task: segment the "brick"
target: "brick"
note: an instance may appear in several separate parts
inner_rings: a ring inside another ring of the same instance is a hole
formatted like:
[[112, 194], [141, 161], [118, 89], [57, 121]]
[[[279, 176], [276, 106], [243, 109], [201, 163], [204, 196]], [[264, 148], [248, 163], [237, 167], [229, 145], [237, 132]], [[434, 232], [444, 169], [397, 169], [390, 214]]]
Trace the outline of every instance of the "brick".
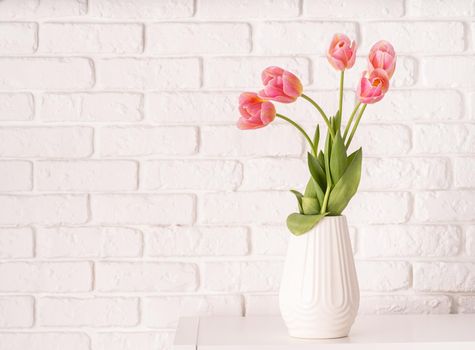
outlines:
[[475, 256], [475, 227], [471, 226], [467, 228], [465, 236], [465, 250], [467, 255], [471, 256]]
[[406, 10], [408, 16], [421, 17], [454, 17], [471, 16], [474, 14], [473, 7], [473, 2], [470, 0], [452, 0], [437, 2], [437, 6], [433, 6], [434, 4], [429, 0], [410, 0], [406, 2]]
[[92, 284], [92, 271], [91, 264], [87, 262], [64, 262], [52, 263], [50, 262], [38, 263], [16, 262], [0, 263], [0, 278], [2, 281], [0, 288], [0, 292], [49, 292], [53, 293], [70, 292], [86, 292], [91, 290]]
[[471, 296], [460, 296], [456, 298], [457, 304], [456, 312], [459, 313], [474, 313], [475, 311], [475, 297]]
[[475, 187], [475, 158], [469, 158], [453, 158], [453, 176], [454, 186], [458, 188], [467, 188], [469, 189]]
[[419, 262], [414, 264], [414, 289], [417, 291], [422, 291], [439, 292], [443, 291], [454, 292], [471, 292], [475, 291], [475, 263], [466, 263], [432, 262]]
[[171, 262], [149, 263], [144, 262], [134, 263], [111, 263], [104, 262], [96, 264], [96, 290], [106, 292], [175, 292], [188, 292], [195, 291], [198, 285], [198, 271], [196, 265], [189, 263], [175, 263]]
[[0, 191], [26, 191], [31, 190], [32, 186], [32, 163], [25, 161], [0, 161]]
[[359, 229], [358, 234], [358, 251], [359, 255], [366, 258], [387, 257], [445, 257], [458, 255], [462, 243], [462, 239], [458, 228], [454, 226], [436, 226], [432, 225], [416, 226], [397, 226], [367, 226]]
[[98, 223], [123, 224], [149, 224], [172, 225], [189, 224], [193, 222], [194, 216], [194, 198], [189, 195], [183, 194], [157, 195], [137, 194], [119, 195], [121, 194], [104, 194], [91, 196], [91, 210], [93, 220]]
[[[397, 93], [391, 88], [408, 87], [413, 86], [417, 79], [418, 73], [416, 60], [411, 57], [398, 55], [397, 62], [397, 68], [394, 75], [391, 79], [390, 83], [391, 89], [381, 102], [370, 106], [365, 114], [364, 119], [369, 118], [374, 108], [387, 108], [388, 105], [386, 101], [390, 96]], [[313, 57], [313, 84], [315, 88], [322, 89], [337, 89], [339, 82], [339, 74], [328, 62], [327, 58], [323, 56]], [[348, 88], [356, 89], [361, 78], [361, 73], [367, 69], [367, 57], [358, 56], [352, 71], [345, 74], [345, 87]], [[354, 106], [354, 94], [347, 92], [346, 95], [351, 95], [351, 104], [350, 108], [344, 107], [344, 111], [346, 110], [349, 115]], [[337, 100], [338, 94], [332, 91], [330, 98]], [[391, 112], [395, 109], [404, 107], [399, 105], [396, 107], [391, 106]], [[338, 106], [335, 102], [332, 108], [336, 109], [330, 112], [334, 113]]]
[[[223, 126], [201, 127], [201, 138], [200, 153], [206, 156], [300, 156], [302, 152], [302, 147], [303, 139], [298, 132], [289, 126], [276, 125], [267, 127], [263, 129], [247, 131], [240, 130], [235, 127]], [[285, 144], [280, 140], [286, 140]]]
[[197, 16], [201, 18], [226, 19], [230, 18], [242, 20], [242, 18], [250, 19], [251, 18], [281, 18], [294, 17], [298, 16], [300, 12], [298, 0], [289, 0], [279, 1], [278, 5], [271, 0], [264, 0], [257, 3], [251, 0], [235, 1], [228, 1], [225, 7], [221, 6], [221, 2], [218, 0], [208, 0], [198, 4]]
[[268, 66], [280, 66], [292, 72], [299, 77], [305, 86], [310, 82], [310, 62], [307, 58], [297, 57], [221, 57], [219, 58], [210, 58], [204, 61], [204, 86], [218, 89], [227, 88], [248, 88], [261, 86], [260, 72]]
[[364, 223], [365, 224], [393, 224], [406, 222], [409, 216], [410, 208], [410, 197], [408, 193], [400, 192], [358, 192], [352, 199], [343, 214], [347, 216], [350, 224]]
[[78, 16], [86, 14], [87, 10], [87, 3], [83, 0], [18, 0], [13, 2], [5, 2], [0, 4], [0, 19], [18, 19], [34, 17], [40, 18], [47, 17], [56, 18], [66, 16]]
[[414, 151], [418, 153], [440, 154], [461, 153], [471, 153], [475, 147], [475, 125], [469, 124], [418, 124], [414, 125]]
[[403, 295], [392, 295], [388, 296], [382, 295], [376, 295], [374, 296], [363, 296], [360, 303], [359, 312], [361, 314], [414, 314], [449, 314], [451, 310], [451, 299], [446, 296], [441, 296], [433, 295], [429, 296]]
[[[152, 24], [147, 27], [147, 52], [155, 54], [165, 55], [174, 54], [239, 54], [251, 52], [251, 30], [249, 25], [244, 23], [160, 23], [158, 24]], [[229, 40], [232, 36], [233, 40]]]
[[395, 45], [395, 49], [399, 52], [436, 53], [451, 53], [461, 52], [465, 50], [464, 29], [463, 23], [459, 22], [376, 22], [372, 23], [366, 23], [362, 25], [362, 35], [364, 39], [361, 47], [363, 51], [367, 51], [376, 42], [384, 38]]
[[36, 89], [52, 90], [63, 89], [80, 89], [92, 87], [94, 82], [92, 62], [88, 59], [84, 58], [10, 58], [5, 57], [0, 59], [0, 89], [9, 90]]
[[446, 121], [457, 120], [463, 117], [464, 113], [464, 103], [463, 98], [460, 92], [453, 90], [391, 90], [384, 98], [382, 102], [371, 105], [364, 117], [365, 120], [372, 121], [385, 121], [392, 122], [394, 119], [410, 121], [417, 120], [436, 121], [434, 120]]
[[475, 82], [472, 78], [475, 74], [475, 60], [470, 56], [453, 56], [449, 57], [427, 57], [422, 60], [421, 65], [422, 85], [432, 88], [436, 87], [447, 88], [472, 88], [475, 86]]
[[128, 161], [85, 160], [83, 161], [40, 161], [35, 163], [35, 185], [37, 190], [48, 191], [108, 191], [135, 190], [137, 187], [138, 167], [136, 162]]
[[34, 102], [32, 94], [24, 93], [11, 94], [9, 93], [0, 93], [0, 121], [23, 121], [32, 120], [34, 113]]
[[224, 227], [183, 227], [174, 226], [170, 227], [156, 227], [144, 229], [144, 233], [146, 238], [145, 251], [146, 256], [160, 257], [163, 256], [231, 256], [246, 255], [248, 252], [248, 234], [246, 228], [236, 227], [232, 228]]
[[336, 32], [341, 32], [345, 33], [351, 38], [356, 39], [356, 24], [340, 22], [336, 23], [328, 22], [269, 22], [256, 24], [255, 29], [255, 47], [257, 52], [267, 54], [325, 54], [332, 36]]
[[[153, 122], [175, 124], [189, 124], [200, 123], [207, 124], [228, 122], [233, 121], [237, 118], [236, 107], [238, 104], [238, 93], [206, 92], [162, 92], [148, 95], [147, 104], [147, 118]], [[234, 118], [230, 117], [234, 115]]]
[[[102, 88], [111, 89], [125, 89], [129, 90], [133, 89], [146, 90], [168, 90], [194, 88], [200, 87], [200, 61], [194, 58], [112, 58], [110, 59], [102, 59], [96, 61], [98, 83]], [[121, 71], [121, 75], [116, 73]]]
[[258, 294], [254, 295], [246, 295], [246, 302], [245, 306], [246, 316], [251, 316], [255, 315], [259, 316], [264, 315], [266, 316], [271, 315], [277, 316], [280, 315], [279, 302], [277, 295], [260, 295]]
[[136, 24], [99, 24], [77, 23], [46, 23], [41, 26], [39, 51], [45, 53], [111, 53], [115, 54], [134, 53], [140, 53], [143, 49], [143, 29], [142, 25]]
[[164, 189], [179, 189], [202, 190], [235, 190], [242, 180], [242, 168], [241, 164], [235, 161], [204, 160], [161, 161], [149, 161], [142, 163], [141, 170], [141, 183], [143, 188], [151, 190]]
[[38, 323], [40, 326], [59, 327], [69, 326], [72, 327], [81, 327], [85, 326], [92, 327], [111, 327], [115, 326], [120, 327], [124, 327], [137, 325], [139, 318], [139, 307], [137, 298], [107, 298], [103, 297], [85, 298], [61, 298], [43, 297], [38, 299]]
[[363, 291], [375, 291], [386, 292], [407, 289], [411, 283], [411, 268], [409, 264], [405, 262], [379, 261], [359, 261], [356, 265], [360, 289]]
[[135, 93], [116, 93], [102, 92], [100, 93], [92, 93], [58, 94], [57, 93], [43, 94], [40, 101], [41, 115], [41, 120], [47, 122], [61, 122], [65, 121], [78, 122], [131, 122], [143, 120], [143, 95]]
[[145, 298], [142, 300], [143, 310], [143, 321], [146, 327], [157, 328], [176, 328], [179, 317], [216, 316], [242, 316], [242, 305], [241, 296], [238, 295], [226, 296], [199, 295], [201, 296], [179, 296], [159, 297]]
[[34, 300], [32, 297], [24, 296], [6, 296], [4, 297], [0, 297], [0, 328], [24, 328], [33, 326], [34, 318]]
[[[404, 2], [401, 0], [375, 0], [365, 1], [364, 6], [360, 3], [346, 0], [341, 0], [329, 2], [322, 0], [304, 2], [303, 12], [306, 17], [332, 18], [336, 17], [351, 18], [376, 18], [378, 19], [396, 17], [401, 17], [404, 13]], [[345, 31], [339, 30], [339, 32], [345, 33]]]
[[306, 162], [301, 159], [270, 158], [250, 159], [243, 162], [244, 177], [240, 189], [245, 190], [287, 190], [292, 187], [303, 191], [310, 176]]
[[411, 131], [408, 126], [384, 124], [376, 125], [363, 125], [365, 124], [359, 126], [351, 145], [351, 152], [362, 146], [364, 156], [370, 155], [375, 156], [386, 155], [384, 156], [395, 155], [403, 155], [408, 153], [411, 148]]
[[21, 127], [5, 127], [0, 130], [0, 156], [5, 157], [11, 157], [28, 158], [32, 157], [61, 158], [76, 158], [89, 156], [92, 152], [92, 129], [87, 127], [59, 127], [55, 128], [37, 127], [19, 128]]
[[0, 23], [0, 30], [3, 34], [0, 38], [0, 53], [5, 54], [27, 54], [35, 52], [36, 48], [36, 40], [37, 24], [33, 23]]
[[151, 19], [155, 20], [160, 19], [171, 19], [175, 18], [192, 17], [194, 10], [194, 4], [193, 0], [181, 0], [177, 1], [173, 0], [162, 0], [158, 3], [151, 2], [148, 0], [138, 0], [130, 2], [119, 2], [112, 0], [89, 0], [89, 14], [93, 17], [127, 19], [125, 18], [144, 19]]
[[213, 224], [219, 223], [232, 224], [257, 223], [276, 223], [283, 224], [286, 218], [296, 207], [295, 199], [291, 193], [287, 192], [238, 192], [234, 193], [205, 194], [199, 198], [199, 206], [198, 213], [200, 223]]
[[290, 232], [286, 226], [282, 224], [277, 226], [253, 226], [251, 230], [252, 254], [255, 255], [271, 255], [284, 256], [287, 250], [288, 240], [290, 236]]
[[76, 350], [90, 350], [90, 341], [88, 336], [83, 333], [59, 332], [47, 332], [39, 333], [41, 332], [30, 333], [23, 332], [21, 333], [0, 333], [0, 350], [22, 350], [26, 349], [33, 350], [43, 350], [46, 348], [52, 350], [59, 350], [63, 349]]
[[0, 198], [0, 205], [3, 209], [0, 213], [0, 224], [11, 224], [15, 225], [24, 224], [75, 224], [84, 223], [88, 218], [87, 197], [83, 195], [3, 195]]
[[247, 262], [213, 262], [205, 263], [204, 272], [203, 286], [207, 291], [228, 292], [250, 292], [257, 291], [261, 292], [278, 290], [283, 268], [282, 262], [274, 261], [251, 261]]
[[33, 257], [34, 248], [34, 244], [33, 233], [32, 229], [27, 227], [21, 228], [0, 228], [0, 258], [4, 259], [21, 258], [29, 258]]
[[106, 127], [99, 131], [98, 141], [100, 155], [105, 156], [119, 157], [126, 156], [167, 155], [190, 155], [195, 153], [197, 149], [198, 138], [196, 129], [191, 127]]
[[92, 342], [94, 350], [134, 350], [138, 349], [145, 350], [164, 350], [171, 349], [172, 347], [174, 337], [174, 333], [170, 332], [113, 332], [99, 332], [95, 334]]
[[133, 257], [140, 256], [142, 251], [142, 238], [140, 232], [131, 228], [115, 227], [57, 227], [55, 228], [37, 228], [36, 233], [36, 253], [38, 257], [47, 258], [88, 258], [111, 257], [121, 258], [122, 257]]
[[475, 220], [475, 191], [435, 191], [431, 192], [420, 192], [415, 194], [414, 209], [414, 220], [421, 222], [440, 222], [456, 220], [457, 221], [470, 221]]
[[363, 168], [361, 180], [360, 189], [365, 190], [401, 190], [424, 189], [445, 189], [449, 187], [450, 181], [449, 162], [445, 159], [439, 158], [367, 158], [363, 162]]

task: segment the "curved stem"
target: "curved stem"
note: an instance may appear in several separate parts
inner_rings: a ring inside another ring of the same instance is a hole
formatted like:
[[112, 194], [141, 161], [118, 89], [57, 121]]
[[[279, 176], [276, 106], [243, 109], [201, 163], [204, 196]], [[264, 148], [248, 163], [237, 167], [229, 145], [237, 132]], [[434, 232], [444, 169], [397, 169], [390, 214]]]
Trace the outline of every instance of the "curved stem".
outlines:
[[304, 94], [303, 94], [300, 96], [309, 102], [319, 111], [325, 122], [327, 126], [329, 131], [332, 138], [333, 140], [334, 136], [335, 136], [333, 131], [329, 120], [322, 108], [312, 99], [306, 95]]
[[355, 105], [354, 109], [351, 114], [347, 125], [346, 126], [343, 137], [343, 140], [345, 140], [350, 128], [351, 124], [353, 121], [355, 115], [361, 104], [361, 102], [359, 102]]
[[339, 123], [341, 126], [342, 115], [343, 117], [342, 110], [343, 93], [344, 79], [344, 70], [341, 71], [340, 79], [340, 83], [339, 100], [339, 115], [340, 123]]
[[353, 137], [355, 133], [362, 116], [367, 106], [367, 104], [364, 104], [360, 111], [360, 112], [356, 120], [350, 135], [348, 141], [346, 145], [346, 149], [348, 149]]
[[324, 214], [325, 213], [327, 209], [328, 201], [330, 193], [331, 186], [327, 186], [326, 191], [324, 197], [324, 198], [321, 209], [320, 214]]
[[308, 135], [302, 127], [291, 119], [281, 114], [278, 114], [277, 112], [276, 116], [286, 121], [292, 125], [299, 130], [306, 139], [308, 142], [310, 146], [313, 153], [316, 153], [315, 147], [312, 141]]

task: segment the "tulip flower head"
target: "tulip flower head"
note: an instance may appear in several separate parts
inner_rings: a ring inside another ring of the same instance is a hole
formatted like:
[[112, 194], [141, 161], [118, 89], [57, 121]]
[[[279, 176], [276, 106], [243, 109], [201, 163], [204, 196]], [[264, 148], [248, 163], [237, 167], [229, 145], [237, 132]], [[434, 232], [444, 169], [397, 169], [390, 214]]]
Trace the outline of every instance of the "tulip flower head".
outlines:
[[373, 45], [370, 51], [368, 59], [369, 62], [368, 69], [370, 72], [376, 69], [383, 69], [387, 74], [390, 79], [393, 75], [395, 70], [396, 62], [396, 55], [395, 51], [393, 47], [389, 42], [382, 40]]
[[274, 105], [270, 102], [259, 98], [256, 93], [248, 92], [243, 92], [239, 98], [239, 109], [241, 116], [238, 121], [237, 125], [239, 129], [244, 130], [262, 128], [274, 120], [276, 116], [276, 111]]
[[299, 78], [290, 72], [276, 66], [272, 66], [267, 68], [263, 71], [261, 77], [265, 88], [258, 93], [260, 98], [267, 100], [271, 100], [283, 103], [290, 103], [295, 101], [302, 94], [303, 88]]
[[371, 104], [375, 103], [379, 101], [383, 98], [389, 87], [389, 78], [387, 74], [383, 69], [377, 68], [372, 71], [367, 78], [367, 71], [363, 72], [363, 74], [357, 89], [357, 96], [361, 103], [367, 104]]
[[352, 68], [355, 62], [356, 56], [357, 45], [355, 41], [351, 42], [347, 35], [341, 34], [335, 34], [332, 40], [329, 48], [327, 52], [327, 57], [330, 64], [337, 70], [342, 71], [346, 69]]

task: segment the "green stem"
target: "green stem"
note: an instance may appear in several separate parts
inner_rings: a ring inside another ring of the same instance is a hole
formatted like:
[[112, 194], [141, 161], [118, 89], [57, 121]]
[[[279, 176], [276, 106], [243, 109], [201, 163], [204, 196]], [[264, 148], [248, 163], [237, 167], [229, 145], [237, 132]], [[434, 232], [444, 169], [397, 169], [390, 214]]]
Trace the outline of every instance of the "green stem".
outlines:
[[348, 141], [346, 145], [346, 149], [348, 149], [358, 126], [362, 116], [367, 106], [367, 104], [363, 104], [363, 107], [362, 107], [358, 116], [356, 120], [350, 135]]
[[331, 186], [327, 186], [326, 191], [324, 197], [324, 198], [321, 209], [320, 214], [324, 214], [325, 213], [327, 208], [328, 202], [330, 191]]
[[319, 111], [325, 122], [333, 140], [334, 137], [335, 136], [333, 131], [329, 120], [322, 108], [312, 99], [306, 95], [304, 94], [303, 94], [300, 96], [309, 102]]
[[343, 137], [343, 140], [345, 140], [348, 133], [351, 125], [353, 121], [355, 115], [361, 104], [361, 102], [359, 102], [355, 105], [354, 109], [351, 114], [347, 125], [346, 126]]
[[286, 121], [292, 125], [299, 130], [306, 139], [308, 142], [310, 146], [313, 153], [316, 153], [315, 147], [312, 141], [308, 135], [302, 127], [291, 119], [281, 114], [278, 114], [277, 112], [276, 116]]
[[344, 70], [341, 71], [340, 79], [340, 83], [339, 100], [339, 115], [340, 123], [339, 123], [341, 126], [341, 121], [343, 116], [342, 109], [343, 94], [344, 78]]

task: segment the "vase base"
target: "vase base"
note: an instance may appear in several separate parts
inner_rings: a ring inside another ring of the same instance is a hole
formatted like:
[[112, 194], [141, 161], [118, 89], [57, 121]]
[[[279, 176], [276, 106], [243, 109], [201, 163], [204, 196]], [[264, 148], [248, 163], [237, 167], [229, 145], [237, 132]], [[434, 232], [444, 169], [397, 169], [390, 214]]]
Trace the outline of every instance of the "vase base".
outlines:
[[305, 339], [330, 339], [343, 338], [348, 336], [349, 331], [345, 332], [317, 332], [309, 330], [288, 330], [289, 335], [294, 338]]

